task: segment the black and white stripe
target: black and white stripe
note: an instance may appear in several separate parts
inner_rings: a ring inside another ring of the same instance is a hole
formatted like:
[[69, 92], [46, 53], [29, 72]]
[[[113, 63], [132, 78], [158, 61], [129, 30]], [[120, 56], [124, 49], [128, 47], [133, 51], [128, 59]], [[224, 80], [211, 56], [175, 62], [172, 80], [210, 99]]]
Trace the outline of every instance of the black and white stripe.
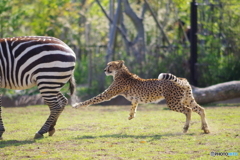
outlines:
[[161, 73], [160, 75], [159, 73], [158, 79], [161, 80], [168, 80], [173, 82], [177, 85], [181, 87], [189, 87], [189, 83], [188, 82], [185, 78], [181, 78], [177, 77], [174, 75], [170, 73]]
[[[44, 99], [46, 104], [50, 106], [50, 115], [46, 122], [40, 130], [36, 133], [35, 138], [39, 138], [43, 136], [44, 133], [49, 132], [49, 136], [53, 134], [55, 130], [54, 127], [58, 118], [64, 107], [67, 103], [67, 99], [60, 93], [60, 89], [68, 82], [70, 82], [70, 86], [71, 94], [73, 94], [75, 87], [75, 83], [73, 73], [76, 59], [75, 54], [70, 47], [60, 40], [52, 37], [31, 36], [23, 37], [6, 38], [0, 39], [0, 88], [4, 88], [11, 89], [21, 90], [37, 86], [41, 94]], [[1, 111], [0, 113], [0, 139], [4, 130], [4, 128], [1, 117]]]

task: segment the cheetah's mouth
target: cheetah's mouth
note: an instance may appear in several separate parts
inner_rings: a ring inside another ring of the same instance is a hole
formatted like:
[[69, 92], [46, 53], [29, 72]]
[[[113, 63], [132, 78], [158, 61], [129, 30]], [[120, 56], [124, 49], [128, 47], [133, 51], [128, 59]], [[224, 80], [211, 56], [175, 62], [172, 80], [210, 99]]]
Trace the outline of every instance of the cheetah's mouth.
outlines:
[[106, 69], [104, 70], [106, 74], [111, 74], [113, 72], [108, 69]]
[[104, 70], [104, 71], [107, 76], [112, 73], [112, 72], [107, 69]]

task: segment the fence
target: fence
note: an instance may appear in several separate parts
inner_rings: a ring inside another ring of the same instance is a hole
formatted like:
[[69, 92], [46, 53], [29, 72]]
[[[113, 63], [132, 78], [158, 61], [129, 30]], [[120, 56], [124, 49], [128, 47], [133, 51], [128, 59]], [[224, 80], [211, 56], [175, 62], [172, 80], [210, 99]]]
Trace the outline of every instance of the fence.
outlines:
[[[122, 49], [115, 50], [117, 54], [114, 55], [114, 59], [125, 59], [127, 64], [132, 72], [140, 75], [144, 78], [154, 77], [156, 78], [160, 72], [170, 72], [178, 76], [185, 77], [190, 80], [191, 84], [202, 87], [222, 82], [240, 79], [240, 70], [239, 72], [240, 63], [239, 59], [240, 55], [240, 22], [238, 14], [239, 14], [240, 3], [230, 4], [226, 2], [224, 3], [219, 0], [215, 0], [213, 4], [206, 0], [198, 1], [193, 0], [191, 4], [191, 15], [189, 16], [191, 20], [191, 27], [184, 31], [186, 36], [180, 40], [174, 40], [178, 43], [172, 43], [171, 46], [164, 46], [157, 43], [147, 46], [146, 63], [144, 63], [144, 73], [141, 73], [139, 69], [140, 67], [131, 55], [127, 55]], [[99, 51], [99, 47], [90, 46], [85, 50], [95, 50], [98, 55], [92, 62], [93, 63], [102, 61], [104, 65], [106, 63], [98, 58], [104, 58], [107, 48], [102, 46], [100, 53]], [[97, 74], [97, 72], [91, 71], [92, 74]], [[189, 40], [191, 45], [187, 41]]]

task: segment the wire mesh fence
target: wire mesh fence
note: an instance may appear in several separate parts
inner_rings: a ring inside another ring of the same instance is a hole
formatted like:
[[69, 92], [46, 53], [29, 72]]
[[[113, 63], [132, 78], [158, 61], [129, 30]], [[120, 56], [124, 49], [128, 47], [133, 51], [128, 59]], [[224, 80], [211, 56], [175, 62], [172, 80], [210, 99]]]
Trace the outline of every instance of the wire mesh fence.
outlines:
[[[239, 59], [240, 55], [240, 20], [239, 15], [240, 3], [236, 2], [235, 3], [227, 2], [223, 3], [222, 1], [216, 0], [212, 3], [209, 1], [204, 0], [196, 2], [197, 10], [197, 62], [195, 65], [196, 72], [195, 76], [198, 81], [198, 86], [202, 87], [212, 85], [217, 83], [240, 79], [240, 63]], [[144, 78], [156, 78], [160, 72], [170, 72], [178, 76], [190, 79], [191, 74], [190, 71], [190, 46], [191, 42], [190, 33], [191, 28], [187, 27], [181, 30], [182, 33], [178, 32], [179, 36], [173, 42], [170, 46], [157, 43], [147, 45], [147, 49], [144, 62], [138, 62], [134, 56], [125, 52], [122, 46], [116, 48], [113, 58], [114, 60], [121, 59], [125, 60], [127, 65], [133, 73], [137, 74]], [[102, 70], [106, 63], [104, 58], [106, 54], [107, 46], [96, 46], [84, 46], [85, 50], [89, 56], [89, 52], [96, 54], [91, 61], [92, 61], [93, 66], [91, 67], [93, 75], [97, 75], [99, 70], [99, 65], [94, 69], [96, 63], [102, 62]], [[99, 82], [95, 76], [92, 76], [92, 80]], [[181, 21], [182, 25], [185, 23]]]

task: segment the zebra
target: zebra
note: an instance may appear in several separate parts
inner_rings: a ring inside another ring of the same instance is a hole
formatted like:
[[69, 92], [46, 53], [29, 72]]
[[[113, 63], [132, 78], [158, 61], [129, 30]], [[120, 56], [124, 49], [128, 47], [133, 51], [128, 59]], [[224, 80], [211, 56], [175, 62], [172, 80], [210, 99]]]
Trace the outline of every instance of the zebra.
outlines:
[[[50, 114], [46, 121], [39, 131], [35, 133], [34, 139], [42, 138], [44, 134], [48, 132], [50, 137], [54, 134], [55, 130], [54, 126], [56, 125], [57, 120], [64, 108], [64, 107], [68, 102], [67, 98], [59, 90], [69, 81], [69, 88], [72, 96], [74, 95], [76, 86], [74, 76], [74, 69], [76, 60], [76, 56], [72, 49], [62, 41], [58, 39], [53, 37], [41, 36], [23, 36], [25, 37], [1, 38], [0, 41], [0, 88], [12, 89], [17, 90], [22, 90], [30, 88], [37, 86], [40, 93], [44, 100], [45, 104], [49, 106]], [[0, 139], [2, 139], [2, 135], [5, 130], [4, 125], [2, 120], [1, 105], [1, 96], [0, 99]]]

